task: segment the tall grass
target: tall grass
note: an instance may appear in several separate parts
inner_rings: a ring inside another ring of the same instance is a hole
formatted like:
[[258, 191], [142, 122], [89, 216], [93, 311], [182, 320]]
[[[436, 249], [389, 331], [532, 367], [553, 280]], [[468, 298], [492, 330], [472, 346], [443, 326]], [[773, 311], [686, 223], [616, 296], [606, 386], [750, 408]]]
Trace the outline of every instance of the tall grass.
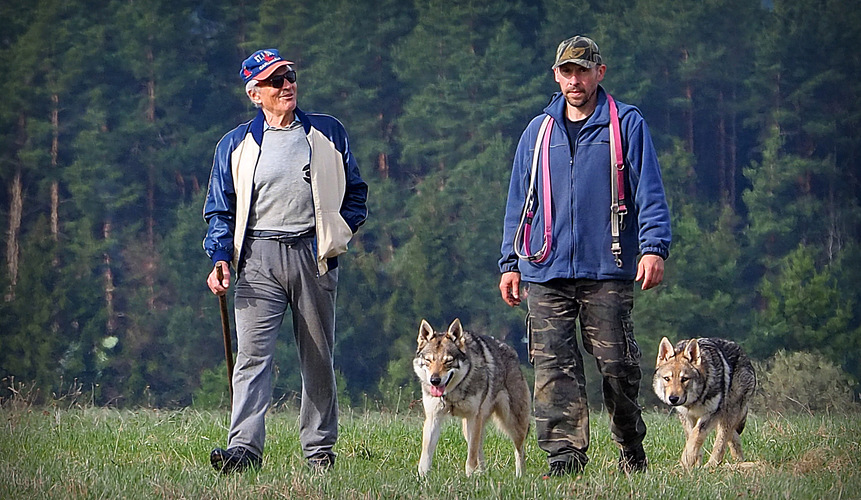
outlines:
[[274, 410], [268, 418], [266, 453], [261, 471], [223, 477], [212, 470], [207, 459], [211, 448], [224, 445], [228, 422], [228, 412], [188, 409], [172, 411], [145, 409], [135, 411], [88, 407], [45, 407], [8, 404], [0, 409], [0, 499], [72, 498], [258, 499], [267, 498], [333, 499], [395, 498], [444, 499], [501, 498], [693, 498], [861, 498], [861, 418], [858, 413], [811, 416], [751, 415], [743, 439], [747, 462], [685, 472], [677, 466], [683, 443], [682, 429], [676, 418], [655, 410], [645, 414], [648, 432], [645, 444], [651, 461], [649, 472], [628, 477], [617, 471], [617, 452], [609, 437], [607, 417], [593, 412], [591, 460], [584, 474], [570, 478], [541, 480], [546, 464], [532, 434], [528, 440], [525, 476], [515, 479], [512, 444], [494, 428], [489, 430], [485, 441], [487, 472], [467, 478], [464, 473], [466, 450], [459, 423], [452, 419], [444, 427], [431, 473], [423, 480], [415, 472], [420, 451], [422, 415], [420, 409], [403, 409], [399, 414], [382, 410], [342, 410], [336, 470], [324, 475], [311, 474], [305, 467], [298, 440], [297, 411], [290, 409]]

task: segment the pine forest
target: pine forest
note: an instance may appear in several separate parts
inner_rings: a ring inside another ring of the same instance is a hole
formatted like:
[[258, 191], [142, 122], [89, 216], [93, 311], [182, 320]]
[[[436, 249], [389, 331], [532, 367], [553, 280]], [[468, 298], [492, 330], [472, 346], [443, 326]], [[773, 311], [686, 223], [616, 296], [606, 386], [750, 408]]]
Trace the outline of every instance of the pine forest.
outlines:
[[[503, 216], [514, 151], [522, 130], [559, 88], [550, 72], [558, 42], [579, 33], [597, 41], [607, 68], [603, 88], [642, 111], [658, 149], [673, 222], [673, 243], [664, 281], [656, 290], [637, 291], [634, 321], [648, 383], [660, 338], [722, 337], [738, 341], [753, 358], [766, 361], [779, 353], [810, 352], [849, 374], [858, 395], [861, 366], [861, 174], [861, 7], [856, 0], [485, 0], [35, 0], [0, 0], [0, 223], [5, 239], [0, 281], [0, 398], [26, 383], [47, 396], [82, 390], [97, 405], [174, 407], [223, 403], [226, 392], [224, 351], [218, 301], [205, 284], [212, 265], [200, 245], [206, 231], [202, 208], [216, 143], [228, 131], [255, 115], [238, 74], [241, 61], [258, 48], [276, 48], [297, 67], [299, 108], [334, 115], [345, 125], [369, 194], [369, 217], [340, 261], [336, 357], [341, 404], [419, 397], [411, 363], [422, 318], [441, 330], [458, 317], [469, 331], [500, 337], [517, 348], [526, 370], [525, 307], [510, 308], [499, 298], [499, 256]], [[291, 326], [284, 323], [277, 353], [276, 400], [294, 398], [301, 384]]]

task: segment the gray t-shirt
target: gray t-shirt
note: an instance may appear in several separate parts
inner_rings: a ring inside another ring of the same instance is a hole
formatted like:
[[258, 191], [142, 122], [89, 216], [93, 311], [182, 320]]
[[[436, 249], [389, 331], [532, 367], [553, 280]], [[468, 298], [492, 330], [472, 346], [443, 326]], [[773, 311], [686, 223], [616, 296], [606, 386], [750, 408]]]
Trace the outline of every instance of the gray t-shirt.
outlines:
[[282, 232], [289, 234], [302, 234], [315, 227], [312, 193], [310, 182], [310, 147], [300, 122], [296, 120], [286, 128], [267, 127], [264, 132], [259, 160], [254, 175], [254, 188], [249, 219], [249, 230]]

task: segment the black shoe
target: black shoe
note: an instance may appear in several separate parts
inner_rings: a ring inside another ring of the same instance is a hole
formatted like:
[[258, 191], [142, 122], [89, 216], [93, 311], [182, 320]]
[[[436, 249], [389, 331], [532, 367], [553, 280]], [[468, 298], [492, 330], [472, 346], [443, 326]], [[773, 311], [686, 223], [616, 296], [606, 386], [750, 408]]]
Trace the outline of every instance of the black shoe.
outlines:
[[214, 449], [210, 455], [210, 462], [214, 469], [224, 474], [240, 473], [250, 468], [259, 469], [262, 465], [262, 459], [248, 449], [241, 447], [233, 447], [226, 450], [219, 448]]
[[626, 474], [645, 472], [648, 467], [648, 461], [642, 445], [629, 449], [620, 449], [619, 470]]
[[549, 471], [542, 476], [542, 479], [549, 479], [553, 477], [560, 477], [579, 473], [583, 471], [584, 465], [575, 460], [569, 461], [560, 460], [560, 461], [551, 462]]
[[335, 457], [332, 455], [322, 453], [313, 456], [307, 460], [307, 465], [312, 472], [319, 473], [324, 473], [334, 468], [335, 462]]

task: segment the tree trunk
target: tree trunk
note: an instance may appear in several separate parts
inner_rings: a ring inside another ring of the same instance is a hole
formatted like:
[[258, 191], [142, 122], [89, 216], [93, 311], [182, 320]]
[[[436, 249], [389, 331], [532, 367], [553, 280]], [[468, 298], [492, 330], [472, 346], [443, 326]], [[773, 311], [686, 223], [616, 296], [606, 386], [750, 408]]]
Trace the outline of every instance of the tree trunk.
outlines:
[[687, 102], [687, 106], [685, 110], [685, 141], [688, 152], [693, 153], [695, 144], [694, 137], [693, 110], [693, 91], [690, 83], [685, 83], [685, 98]]
[[14, 300], [19, 266], [19, 239], [23, 208], [23, 192], [21, 178], [21, 172], [19, 169], [15, 175], [10, 186], [10, 199], [9, 222], [7, 245], [7, 261], [9, 276], [9, 288], [5, 298], [7, 302]]
[[[147, 304], [150, 310], [155, 310], [154, 274], [155, 238], [154, 234], [155, 218], [155, 166], [148, 161], [147, 204], [147, 255], [144, 267], [144, 282], [148, 292]], [[149, 77], [147, 83], [147, 90], [148, 104], [146, 118], [149, 123], [155, 123], [156, 105], [154, 55], [150, 46], [145, 54], [149, 65]], [[149, 39], [152, 41], [152, 34]]]
[[[683, 111], [685, 145], [687, 153], [695, 154], [694, 127], [694, 115], [693, 110], [694, 106], [693, 99], [693, 89], [690, 82], [686, 81], [684, 84], [684, 94], [686, 105]], [[695, 198], [697, 193], [695, 177], [695, 169], [692, 165], [688, 170], [686, 177], [686, 190], [689, 196]], [[688, 61], [689, 55], [687, 49], [682, 49], [682, 57], [684, 61]]]
[[[103, 260], [105, 268], [104, 275], [104, 294], [107, 320], [106, 325], [107, 334], [111, 336], [116, 329], [116, 321], [114, 309], [114, 290], [115, 292], [111, 263], [110, 251], [106, 251], [103, 255]], [[103, 229], [103, 238], [107, 243], [111, 236], [111, 223], [109, 220], [104, 222]]]
[[378, 156], [378, 168], [379, 174], [382, 179], [387, 179], [389, 176], [389, 171], [388, 158], [386, 153], [380, 152]]
[[[685, 81], [684, 86], [684, 95], [686, 102], [686, 106], [684, 110], [685, 132], [685, 140], [687, 151], [690, 153], [694, 153], [694, 135], [693, 112], [693, 90], [689, 81]], [[686, 62], [690, 55], [686, 49], [682, 49], [682, 59]]]
[[[59, 173], [59, 95], [53, 92], [51, 97], [52, 105], [51, 119], [52, 127], [51, 164], [51, 174], [54, 178], [51, 183], [50, 198], [50, 224], [51, 236], [54, 243], [51, 264], [54, 271], [60, 267], [60, 252], [58, 247], [60, 226], [59, 221], [59, 182], [56, 177]], [[60, 329], [60, 306], [53, 301], [51, 315], [52, 319], [51, 326], [51, 331], [56, 334]]]
[[718, 155], [717, 162], [721, 205], [725, 207], [731, 203], [729, 183], [730, 183], [727, 165], [727, 154], [728, 144], [726, 127], [725, 106], [723, 92], [719, 90], [718, 99], [717, 111], [719, 115], [717, 127], [717, 150]]
[[[52, 127], [51, 166], [52, 174], [56, 174], [59, 170], [58, 160], [59, 152], [59, 96], [55, 92], [52, 96], [52, 104], [53, 104], [51, 117]], [[55, 178], [51, 185], [51, 214], [50, 218], [52, 239], [55, 242], [59, 241], [59, 183]], [[54, 262], [55, 266], [58, 263]]]
[[[736, 126], [737, 120], [737, 112], [735, 106], [733, 107], [730, 124], [729, 147], [729, 155], [728, 174], [729, 184], [728, 186], [729, 192], [730, 205], [735, 212], [736, 196], [736, 178], [737, 156], [737, 130]], [[736, 89], [734, 87], [732, 99], [734, 105], [737, 100]]]

